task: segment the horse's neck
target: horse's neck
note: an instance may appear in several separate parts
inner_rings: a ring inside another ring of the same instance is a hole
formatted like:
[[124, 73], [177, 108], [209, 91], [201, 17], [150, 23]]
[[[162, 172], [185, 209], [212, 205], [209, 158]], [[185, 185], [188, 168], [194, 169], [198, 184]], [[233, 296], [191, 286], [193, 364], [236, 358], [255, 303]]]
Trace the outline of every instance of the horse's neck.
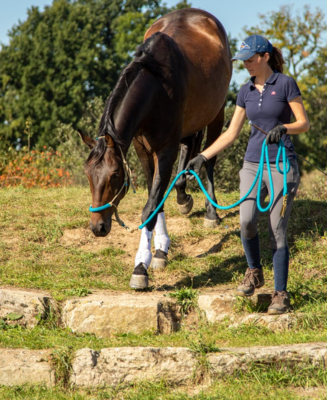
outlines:
[[147, 73], [143, 74], [143, 70], [133, 82], [120, 103], [117, 107], [114, 113], [114, 122], [117, 133], [117, 139], [123, 143], [122, 147], [124, 154], [128, 150], [133, 138], [142, 126], [142, 124], [153, 108], [153, 102], [151, 101], [156, 91], [156, 86], [153, 81], [153, 77]]

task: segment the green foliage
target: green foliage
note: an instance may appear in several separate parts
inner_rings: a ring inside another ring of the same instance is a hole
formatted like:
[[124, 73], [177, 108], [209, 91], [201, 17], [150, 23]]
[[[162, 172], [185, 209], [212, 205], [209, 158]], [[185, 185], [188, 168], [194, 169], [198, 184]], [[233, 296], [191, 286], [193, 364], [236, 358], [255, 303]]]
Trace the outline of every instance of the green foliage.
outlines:
[[[54, 140], [58, 143], [57, 150], [66, 161], [65, 169], [69, 172], [75, 184], [80, 185], [89, 185], [84, 171], [84, 163], [89, 152], [89, 148], [85, 144], [80, 138], [78, 132], [74, 129], [72, 124], [66, 124], [58, 122], [55, 130], [54, 131]], [[80, 123], [83, 127], [83, 131], [92, 137], [96, 137], [97, 128], [104, 108], [104, 102], [101, 97], [95, 97], [95, 98], [86, 102], [84, 112]]]
[[[242, 167], [245, 153], [250, 135], [251, 129], [249, 124], [245, 124], [237, 140], [233, 144], [217, 155], [217, 158], [215, 170], [215, 176], [214, 176], [216, 188], [229, 191], [237, 190], [239, 187], [239, 172]], [[235, 107], [234, 105], [227, 105], [225, 111], [225, 118], [228, 122], [232, 117]]]
[[[10, 39], [9, 45], [3, 45], [0, 54], [0, 124], [1, 146], [5, 147], [17, 138], [21, 138], [24, 145], [28, 140], [23, 134], [25, 122], [28, 118], [33, 122], [30, 138], [34, 145], [57, 145], [53, 132], [58, 121], [75, 127], [80, 125], [87, 101], [93, 99], [97, 96], [105, 99], [113, 88], [120, 71], [129, 60], [125, 57], [130, 54], [141, 41], [142, 33], [153, 19], [171, 11], [156, 0], [74, 0], [54, 0], [52, 5], [46, 7], [42, 13], [36, 6], [28, 9], [28, 19], [15, 25], [9, 33]], [[183, 1], [177, 7], [186, 7], [190, 5]], [[124, 32], [131, 32], [125, 36]]]
[[296, 80], [303, 76], [314, 63], [319, 49], [323, 42], [323, 35], [327, 25], [324, 21], [324, 14], [322, 10], [317, 8], [313, 13], [309, 5], [304, 6], [301, 12], [293, 12], [293, 6], [286, 5], [280, 7], [279, 11], [271, 11], [265, 14], [259, 14], [260, 24], [252, 28], [245, 27], [243, 30], [246, 36], [256, 33], [265, 36], [271, 41], [273, 45], [281, 49], [286, 63], [287, 73], [294, 77]]
[[270, 304], [268, 303], [264, 303], [258, 304], [254, 303], [252, 298], [250, 297], [236, 297], [236, 302], [235, 300], [234, 308], [236, 312], [241, 312], [245, 311], [249, 313], [251, 313], [266, 312]]
[[174, 292], [169, 293], [169, 297], [175, 298], [177, 303], [181, 308], [181, 314], [184, 315], [188, 314], [188, 313], [191, 309], [195, 307], [195, 299], [196, 299], [198, 295], [198, 291], [191, 288], [183, 287], [185, 288], [178, 289]]
[[210, 336], [209, 329], [207, 332], [204, 327], [201, 327], [197, 333], [192, 333], [186, 336], [189, 341], [189, 346], [191, 350], [200, 356], [203, 356], [209, 353], [217, 352], [221, 351], [220, 350], [217, 346], [214, 339]]
[[70, 372], [72, 371], [72, 363], [73, 353], [72, 348], [59, 348], [61, 349], [56, 349], [52, 351], [51, 356], [51, 362], [54, 367], [55, 371], [55, 378], [57, 386], [67, 387], [69, 383]]
[[67, 290], [66, 291], [66, 295], [70, 296], [85, 297], [92, 293], [93, 292], [86, 288], [75, 288]]
[[6, 315], [5, 319], [9, 319], [11, 321], [16, 321], [21, 319], [25, 316], [23, 314], [11, 313], [10, 313]]

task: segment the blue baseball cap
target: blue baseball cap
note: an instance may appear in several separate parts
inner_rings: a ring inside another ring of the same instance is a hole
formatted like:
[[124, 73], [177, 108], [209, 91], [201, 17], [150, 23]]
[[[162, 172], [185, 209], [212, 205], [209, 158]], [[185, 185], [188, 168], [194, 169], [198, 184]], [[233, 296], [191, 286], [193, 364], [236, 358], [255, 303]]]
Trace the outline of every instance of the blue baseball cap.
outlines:
[[240, 47], [240, 51], [231, 59], [234, 60], [240, 60], [245, 61], [247, 60], [257, 53], [266, 52], [271, 53], [273, 49], [272, 45], [265, 37], [258, 35], [254, 34], [245, 39], [242, 43]]

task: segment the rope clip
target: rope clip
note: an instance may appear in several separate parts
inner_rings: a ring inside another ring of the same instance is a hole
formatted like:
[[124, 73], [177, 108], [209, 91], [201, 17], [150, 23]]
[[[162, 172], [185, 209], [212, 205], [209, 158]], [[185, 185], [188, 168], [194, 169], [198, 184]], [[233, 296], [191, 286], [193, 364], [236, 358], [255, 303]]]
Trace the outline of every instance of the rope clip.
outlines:
[[282, 208], [280, 213], [280, 217], [284, 217], [287, 205], [288, 195], [288, 193], [284, 195], [283, 199], [283, 203]]

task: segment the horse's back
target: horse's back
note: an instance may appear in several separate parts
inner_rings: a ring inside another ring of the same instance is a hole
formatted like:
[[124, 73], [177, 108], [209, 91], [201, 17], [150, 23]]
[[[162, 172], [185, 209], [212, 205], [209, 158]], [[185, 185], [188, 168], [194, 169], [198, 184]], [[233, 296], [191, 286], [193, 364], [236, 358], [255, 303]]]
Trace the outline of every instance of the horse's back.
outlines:
[[177, 44], [184, 57], [187, 68], [187, 84], [184, 111], [183, 136], [187, 136], [199, 130], [210, 123], [216, 116], [223, 106], [228, 89], [232, 71], [231, 58], [227, 35], [221, 23], [211, 14], [202, 10], [191, 8], [187, 8], [170, 13], [157, 20], [148, 30], [145, 35], [145, 40], [155, 33], [159, 31], [171, 37]]

